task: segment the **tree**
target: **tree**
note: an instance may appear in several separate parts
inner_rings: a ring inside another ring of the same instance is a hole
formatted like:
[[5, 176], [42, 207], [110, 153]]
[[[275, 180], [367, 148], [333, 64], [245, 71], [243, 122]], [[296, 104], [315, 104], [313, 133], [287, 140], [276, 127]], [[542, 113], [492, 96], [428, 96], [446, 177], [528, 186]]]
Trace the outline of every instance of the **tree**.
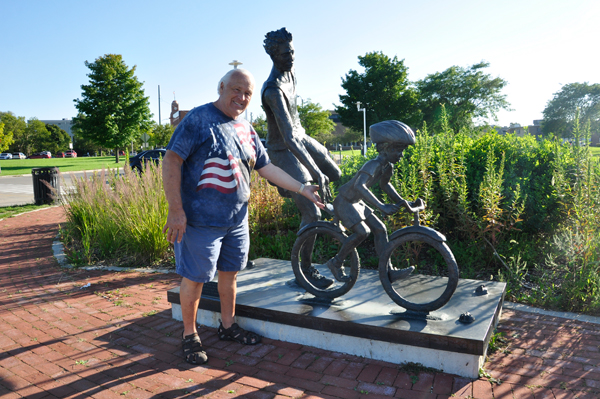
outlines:
[[69, 148], [69, 144], [71, 140], [69, 134], [65, 131], [56, 125], [52, 124], [46, 124], [46, 128], [49, 134], [48, 140], [46, 144], [46, 147], [50, 152], [55, 153], [61, 151], [65, 151]]
[[297, 107], [302, 127], [304, 128], [307, 135], [314, 138], [321, 143], [331, 142], [333, 137], [332, 133], [335, 129], [335, 123], [329, 118], [331, 114], [328, 110], [323, 110], [320, 104], [311, 102], [310, 99]]
[[129, 69], [122, 59], [121, 55], [109, 54], [98, 58], [92, 63], [85, 61], [85, 65], [92, 71], [87, 75], [90, 79], [90, 85], [81, 85], [82, 91], [82, 99], [75, 99], [78, 116], [73, 119], [73, 125], [78, 128], [82, 137], [88, 139], [102, 147], [115, 149], [115, 162], [119, 162], [118, 150], [123, 148], [135, 138], [151, 127], [151, 115], [148, 97], [144, 97], [143, 83], [139, 82], [135, 74], [136, 66]]
[[26, 146], [28, 153], [44, 151], [49, 151], [48, 146], [50, 139], [50, 133], [47, 129], [45, 123], [40, 121], [36, 118], [32, 118], [27, 121], [27, 126], [25, 130], [24, 140], [28, 143]]
[[252, 125], [254, 129], [260, 138], [265, 138], [266, 140], [267, 132], [267, 123], [266, 119], [263, 115], [259, 115], [252, 123]]
[[496, 112], [501, 109], [510, 109], [510, 105], [506, 100], [506, 96], [500, 92], [508, 83], [499, 77], [493, 78], [488, 74], [484, 74], [482, 70], [489, 67], [489, 63], [483, 61], [466, 68], [452, 66], [444, 71], [431, 74], [416, 83], [419, 93], [419, 106], [423, 114], [423, 119], [431, 127], [438, 128], [441, 122], [441, 105], [445, 106], [446, 114], [450, 128], [456, 131], [463, 127], [471, 126], [474, 118], [485, 118], [489, 116], [496, 118]]
[[398, 60], [396, 56], [392, 59], [380, 52], [374, 52], [358, 57], [360, 65], [365, 69], [363, 74], [351, 69], [342, 80], [342, 88], [346, 90], [347, 94], [338, 96], [343, 106], [336, 106], [336, 112], [340, 115], [342, 124], [357, 131], [363, 131], [363, 113], [357, 111], [357, 102], [361, 101], [361, 107], [366, 107], [367, 126], [386, 120], [399, 120], [411, 126], [415, 127], [419, 125], [421, 120], [420, 112], [416, 106], [418, 98], [416, 90], [411, 86], [407, 76], [408, 69], [404, 64], [404, 60]]
[[151, 139], [149, 140], [151, 145], [155, 147], [166, 147], [168, 144], [174, 131], [173, 125], [168, 124], [162, 125], [158, 125], [154, 122], [151, 132], [149, 132]]
[[592, 132], [598, 132], [600, 129], [600, 84], [591, 84], [585, 83], [573, 83], [564, 85], [561, 90], [555, 93], [553, 98], [549, 100], [543, 112], [544, 118], [542, 124], [542, 131], [546, 134], [553, 133], [559, 136], [566, 138], [572, 137], [574, 120], [578, 109], [580, 113], [580, 121], [584, 123], [590, 122], [590, 127]]
[[0, 122], [0, 152], [3, 152], [8, 149], [10, 145], [13, 141], [12, 136], [12, 132], [10, 132], [6, 134], [4, 132], [4, 123]]
[[24, 117], [16, 117], [12, 112], [8, 111], [9, 112], [0, 112], [0, 122], [4, 124], [4, 136], [11, 135], [12, 140], [12, 144], [10, 144], [9, 149], [12, 152], [22, 152], [26, 154], [30, 154], [26, 150], [26, 144], [23, 138], [25, 131], [27, 125]]

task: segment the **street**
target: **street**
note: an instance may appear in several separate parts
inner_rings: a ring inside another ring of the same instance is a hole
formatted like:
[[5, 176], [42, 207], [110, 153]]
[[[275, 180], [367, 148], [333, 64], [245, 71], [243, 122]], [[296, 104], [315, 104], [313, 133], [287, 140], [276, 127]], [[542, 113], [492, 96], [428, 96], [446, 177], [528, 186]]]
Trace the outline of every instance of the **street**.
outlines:
[[[31, 174], [27, 175], [11, 176], [0, 176], [0, 207], [29, 204], [35, 203], [34, 202], [33, 179]], [[78, 178], [83, 177], [84, 173], [89, 175], [93, 172], [67, 172], [61, 175], [60, 179], [61, 191], [68, 189], [68, 187], [72, 186], [71, 177], [73, 175]]]

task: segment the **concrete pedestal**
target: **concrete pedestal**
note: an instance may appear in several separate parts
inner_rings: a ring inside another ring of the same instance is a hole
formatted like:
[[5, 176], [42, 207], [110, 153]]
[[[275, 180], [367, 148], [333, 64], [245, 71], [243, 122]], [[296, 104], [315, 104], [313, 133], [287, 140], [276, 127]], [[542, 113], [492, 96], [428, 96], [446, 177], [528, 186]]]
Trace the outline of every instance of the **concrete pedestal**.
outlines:
[[[460, 280], [455, 294], [447, 305], [425, 317], [412, 314], [394, 303], [384, 291], [375, 270], [362, 270], [355, 287], [345, 295], [332, 301], [320, 300], [307, 293], [293, 282], [293, 272], [289, 261], [257, 259], [255, 268], [241, 272], [238, 276], [238, 289], [236, 318], [239, 325], [269, 338], [311, 346], [328, 350], [396, 363], [415, 362], [450, 373], [477, 379], [479, 369], [484, 363], [489, 340], [499, 320], [506, 287], [505, 283], [470, 280]], [[205, 284], [197, 322], [210, 327], [219, 327], [220, 305], [215, 282]], [[181, 321], [181, 309], [179, 303], [179, 288], [168, 291], [168, 299], [172, 306], [173, 318]], [[468, 325], [459, 321], [460, 314], [469, 312], [476, 320]], [[487, 289], [487, 295], [477, 295], [475, 289], [484, 283]]]

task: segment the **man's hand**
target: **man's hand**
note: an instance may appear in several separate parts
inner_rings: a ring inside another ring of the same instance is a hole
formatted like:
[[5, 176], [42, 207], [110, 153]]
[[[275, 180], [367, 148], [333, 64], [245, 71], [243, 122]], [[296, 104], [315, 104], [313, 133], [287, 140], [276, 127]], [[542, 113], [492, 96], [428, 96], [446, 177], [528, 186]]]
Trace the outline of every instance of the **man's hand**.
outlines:
[[301, 194], [317, 205], [320, 209], [325, 209], [325, 206], [320, 197], [318, 193], [319, 187], [314, 185], [306, 185], [303, 190]]
[[185, 232], [187, 223], [187, 219], [185, 213], [183, 209], [173, 210], [170, 209], [168, 213], [167, 222], [163, 229], [163, 233], [167, 233], [167, 237], [166, 237], [169, 242], [174, 243], [176, 239], [179, 244], [182, 240], [183, 235]]

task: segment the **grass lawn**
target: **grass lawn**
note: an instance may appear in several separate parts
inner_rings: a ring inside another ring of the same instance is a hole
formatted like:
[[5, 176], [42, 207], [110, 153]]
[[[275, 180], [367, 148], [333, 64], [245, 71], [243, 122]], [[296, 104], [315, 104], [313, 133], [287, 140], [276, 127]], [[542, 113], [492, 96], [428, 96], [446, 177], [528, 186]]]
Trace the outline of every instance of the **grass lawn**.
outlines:
[[600, 156], [600, 147], [589, 147], [591, 152], [593, 156], [598, 157]]
[[[356, 149], [354, 150], [347, 150], [341, 151], [342, 158], [344, 157], [356, 155], [362, 155], [362, 153], [360, 149]], [[340, 151], [329, 151], [333, 154], [338, 155], [340, 154]]]
[[31, 168], [52, 167], [58, 167], [61, 172], [91, 170], [96, 170], [104, 168], [123, 168], [126, 164], [126, 159], [123, 155], [119, 157], [119, 163], [116, 165], [114, 156], [104, 156], [102, 157], [61, 158], [41, 159], [17, 159], [1, 160], [0, 165], [1, 171], [0, 176], [20, 175], [31, 174]]
[[4, 207], [0, 207], [0, 220], [14, 216], [23, 213], [39, 209], [46, 208], [53, 205], [43, 205], [27, 204], [25, 205], [21, 205]]

